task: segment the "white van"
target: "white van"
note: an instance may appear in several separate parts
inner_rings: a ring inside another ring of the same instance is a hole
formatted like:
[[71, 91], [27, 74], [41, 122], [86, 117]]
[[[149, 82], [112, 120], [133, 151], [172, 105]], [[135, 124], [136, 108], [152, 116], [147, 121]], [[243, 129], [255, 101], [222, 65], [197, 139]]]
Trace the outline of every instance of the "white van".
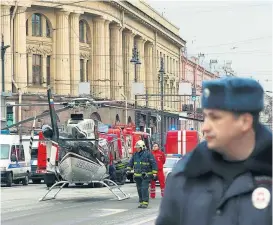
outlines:
[[[36, 134], [33, 138], [32, 149], [30, 155], [31, 153], [30, 164], [31, 166], [30, 177], [29, 177], [32, 181], [32, 183], [37, 184], [41, 183], [42, 180], [44, 180], [44, 173], [37, 173], [38, 153], [38, 144], [39, 136], [37, 135]], [[26, 140], [30, 140], [30, 135], [26, 136], [23, 136], [23, 144], [26, 149], [29, 149], [30, 142]]]
[[7, 134], [7, 135], [0, 134], [0, 162], [1, 180], [1, 184], [3, 183], [10, 187], [12, 183], [19, 184], [21, 181], [23, 185], [28, 185], [29, 179], [29, 175], [31, 170], [30, 161], [30, 156], [29, 149], [21, 143], [20, 145], [20, 139], [19, 135], [11, 135]]

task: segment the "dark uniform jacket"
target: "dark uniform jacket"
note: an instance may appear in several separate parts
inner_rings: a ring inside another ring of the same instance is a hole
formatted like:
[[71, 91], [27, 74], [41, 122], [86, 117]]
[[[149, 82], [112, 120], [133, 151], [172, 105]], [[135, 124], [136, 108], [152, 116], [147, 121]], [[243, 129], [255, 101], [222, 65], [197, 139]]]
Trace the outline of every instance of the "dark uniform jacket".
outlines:
[[[271, 196], [272, 192], [272, 134], [268, 129], [259, 124], [256, 134], [256, 144], [255, 149], [250, 157], [246, 160], [242, 162], [228, 162], [222, 159], [219, 154], [207, 148], [206, 142], [200, 143], [195, 150], [179, 161], [173, 170], [172, 174], [167, 179], [165, 192], [160, 207], [160, 212], [155, 224], [158, 225], [259, 225], [272, 225], [272, 200]], [[260, 200], [267, 206], [261, 209], [257, 202], [257, 194], [253, 194], [254, 190], [260, 187], [264, 187], [266, 192], [270, 194], [270, 199], [267, 195], [260, 196]], [[268, 199], [269, 205], [264, 202]]]
[[150, 151], [146, 150], [143, 150], [139, 152], [135, 152], [129, 162], [128, 169], [134, 169], [134, 176], [143, 176], [143, 173], [145, 173], [148, 175], [158, 174], [157, 173], [157, 165], [155, 159], [153, 155]]

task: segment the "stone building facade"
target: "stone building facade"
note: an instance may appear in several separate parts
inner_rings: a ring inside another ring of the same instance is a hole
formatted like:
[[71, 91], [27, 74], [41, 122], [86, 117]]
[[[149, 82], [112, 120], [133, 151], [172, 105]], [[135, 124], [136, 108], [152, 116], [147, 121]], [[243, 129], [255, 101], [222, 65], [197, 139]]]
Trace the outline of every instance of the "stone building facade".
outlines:
[[[191, 97], [181, 97], [181, 106], [180, 104], [182, 114], [191, 118], [199, 119], [203, 120], [203, 116], [201, 108], [201, 100], [200, 96], [202, 93], [202, 81], [216, 79], [220, 77], [218, 72], [214, 73], [210, 72], [204, 67], [199, 64], [199, 59], [195, 57], [188, 58], [182, 55], [182, 76], [181, 78], [182, 82], [188, 82], [193, 85], [191, 86], [196, 88], [197, 99], [194, 102]], [[188, 129], [193, 128], [199, 131], [201, 130], [202, 122], [197, 121], [193, 120], [181, 120], [180, 125], [182, 129]], [[185, 111], [183, 105], [189, 106]]]
[[[164, 57], [165, 67], [165, 86], [168, 93], [178, 93], [178, 87], [181, 71], [181, 49], [186, 43], [179, 35], [179, 29], [164, 18], [143, 1], [80, 1], [76, 3], [72, 1], [60, 1], [63, 3], [54, 3], [54, 1], [26, 1], [1, 1], [0, 33], [3, 34], [5, 45], [10, 45], [6, 52], [5, 59], [5, 92], [11, 92], [14, 96], [4, 98], [8, 102], [18, 102], [18, 90], [22, 91], [22, 103], [42, 102], [46, 92], [47, 86], [51, 85], [56, 101], [78, 96], [79, 82], [90, 82], [91, 91], [90, 95], [96, 99], [123, 99], [122, 95], [126, 96], [129, 103], [134, 103], [131, 92], [135, 74], [134, 65], [130, 62], [133, 46], [137, 47], [141, 64], [136, 67], [136, 77], [138, 82], [143, 82], [148, 94], [159, 94], [159, 82], [158, 71], [160, 67], [160, 57]], [[124, 109], [111, 108], [107, 109], [102, 108], [97, 111], [103, 122], [110, 123], [118, 116], [122, 122], [127, 122]], [[147, 101], [140, 97], [137, 104], [143, 107], [146, 103], [149, 108], [159, 108], [160, 102], [149, 96]], [[27, 118], [34, 111], [38, 114], [47, 108], [38, 107], [31, 109], [25, 109], [28, 107], [22, 107], [21, 119]], [[179, 111], [179, 102], [172, 103], [170, 97], [167, 107], [173, 111]], [[67, 112], [63, 112], [60, 117], [61, 121], [65, 120], [69, 116]], [[129, 110], [128, 114], [133, 120], [134, 112]]]

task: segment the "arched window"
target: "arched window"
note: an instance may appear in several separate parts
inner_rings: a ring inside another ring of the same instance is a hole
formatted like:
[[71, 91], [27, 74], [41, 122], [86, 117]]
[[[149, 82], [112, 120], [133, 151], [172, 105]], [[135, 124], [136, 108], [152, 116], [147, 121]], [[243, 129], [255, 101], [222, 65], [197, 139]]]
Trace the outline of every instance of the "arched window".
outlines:
[[36, 13], [32, 15], [32, 36], [40, 36], [38, 37], [42, 36], [42, 18], [41, 14], [38, 14]]
[[52, 33], [52, 27], [50, 22], [44, 15], [37, 13], [36, 13], [31, 16], [31, 20], [29, 19], [27, 19], [26, 24], [26, 34], [27, 36], [31, 35], [33, 36], [40, 37], [44, 36], [50, 38]]

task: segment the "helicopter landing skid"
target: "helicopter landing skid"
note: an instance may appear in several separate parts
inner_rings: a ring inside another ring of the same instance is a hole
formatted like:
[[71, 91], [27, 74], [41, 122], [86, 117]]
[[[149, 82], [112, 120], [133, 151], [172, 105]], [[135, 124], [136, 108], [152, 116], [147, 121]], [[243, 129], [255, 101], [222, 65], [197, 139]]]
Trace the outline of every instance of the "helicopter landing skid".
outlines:
[[[48, 189], [48, 190], [46, 194], [38, 201], [41, 201], [52, 200], [56, 198], [57, 194], [62, 190], [65, 185], [69, 183], [68, 181], [59, 181], [55, 183]], [[55, 194], [54, 196], [50, 198], [46, 198], [46, 197], [57, 185], [61, 185], [59, 188], [59, 189]]]
[[[130, 197], [130, 195], [125, 193], [115, 182], [109, 179], [105, 179], [102, 181], [97, 181], [97, 183], [100, 183], [105, 186], [115, 195], [118, 200], [119, 201], [127, 199], [131, 198]], [[109, 186], [109, 184], [111, 184], [114, 186]]]
[[[127, 199], [131, 198], [130, 197], [130, 195], [126, 194], [115, 182], [109, 179], [105, 179], [101, 181], [92, 181], [92, 183], [99, 183], [105, 186], [115, 195], [118, 200], [119, 201]], [[39, 201], [43, 201], [56, 199], [57, 194], [62, 190], [65, 185], [69, 183], [68, 181], [60, 181], [51, 186], [47, 192]], [[46, 197], [57, 185], [61, 185], [58, 190], [53, 197], [49, 198], [46, 198]], [[112, 184], [114, 186], [109, 186], [108, 184]]]

